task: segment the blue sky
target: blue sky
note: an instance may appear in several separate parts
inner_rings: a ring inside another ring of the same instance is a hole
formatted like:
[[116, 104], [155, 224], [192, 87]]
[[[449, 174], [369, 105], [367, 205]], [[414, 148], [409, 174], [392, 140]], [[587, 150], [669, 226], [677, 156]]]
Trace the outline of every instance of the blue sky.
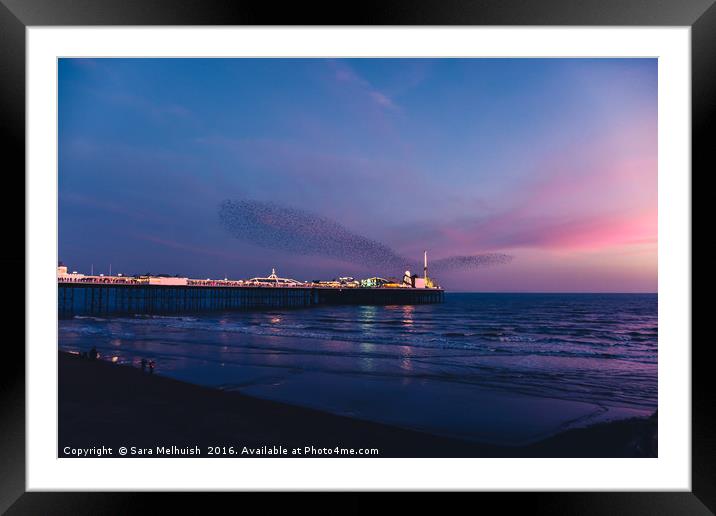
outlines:
[[196, 277], [251, 277], [277, 267], [282, 274], [300, 279], [346, 275], [399, 275], [403, 271], [377, 271], [357, 262], [263, 246], [235, 238], [219, 223], [218, 208], [223, 200], [251, 200], [307, 211], [388, 246], [400, 255], [419, 259], [424, 248], [435, 258], [501, 252], [514, 257], [510, 263], [444, 274], [440, 283], [454, 290], [529, 291], [656, 291], [656, 196], [657, 60], [650, 59], [63, 59], [59, 63], [59, 257], [73, 269], [122, 272], [176, 273]]

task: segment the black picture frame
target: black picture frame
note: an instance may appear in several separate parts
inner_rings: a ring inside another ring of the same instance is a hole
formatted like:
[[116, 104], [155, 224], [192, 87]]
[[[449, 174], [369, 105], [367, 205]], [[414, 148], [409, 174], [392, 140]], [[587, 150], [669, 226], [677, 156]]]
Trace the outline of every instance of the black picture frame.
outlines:
[[[25, 155], [25, 28], [34, 26], [191, 25], [492, 25], [691, 26], [692, 90], [692, 170], [701, 170], [701, 176], [716, 169], [708, 130], [716, 121], [716, 0], [495, 0], [363, 1], [350, 7], [337, 1], [329, 5], [285, 2], [279, 8], [271, 2], [203, 0], [0, 0], [0, 130], [2, 134], [5, 191], [23, 203]], [[716, 510], [716, 434], [712, 423], [714, 400], [706, 351], [710, 344], [707, 339], [692, 345], [692, 488], [691, 492], [493, 493], [481, 494], [480, 505], [489, 499], [511, 510], [519, 506], [536, 513], [605, 514], [713, 514]], [[167, 510], [167, 503], [180, 503], [187, 510], [186, 497], [175, 494], [97, 493], [25, 493], [25, 352], [16, 339], [7, 339], [0, 366], [0, 510], [12, 514], [74, 514], [127, 513], [144, 510]], [[25, 228], [16, 222], [21, 208], [6, 199], [1, 205], [6, 245], [0, 264], [5, 271], [25, 270]], [[24, 314], [24, 283], [19, 275], [7, 274], [4, 279], [13, 293], [23, 292], [23, 296], [12, 295], [12, 310]], [[354, 512], [374, 504], [353, 494], [341, 512]], [[311, 496], [302, 498], [308, 505], [327, 503]], [[20, 319], [21, 314], [8, 311], [8, 320]]]

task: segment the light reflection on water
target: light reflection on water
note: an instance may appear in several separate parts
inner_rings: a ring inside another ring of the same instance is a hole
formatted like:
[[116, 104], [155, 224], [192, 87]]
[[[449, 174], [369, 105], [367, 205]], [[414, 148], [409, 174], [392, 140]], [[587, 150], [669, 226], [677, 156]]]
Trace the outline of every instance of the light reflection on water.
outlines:
[[[156, 372], [200, 384], [225, 387], [233, 385], [290, 385], [309, 374], [336, 375], [349, 391], [353, 384], [356, 394], [366, 390], [366, 384], [390, 390], [389, 385], [454, 385], [454, 389], [489, 388], [510, 393], [648, 410], [655, 410], [657, 399], [657, 295], [563, 295], [447, 294], [445, 304], [406, 306], [348, 306], [159, 317], [79, 318], [59, 321], [60, 350], [86, 351], [94, 344], [104, 357], [117, 357], [117, 362], [138, 365], [142, 357], [156, 361]], [[320, 405], [320, 397], [330, 395], [330, 383], [305, 401]], [[301, 389], [293, 389], [295, 396], [301, 396]]]

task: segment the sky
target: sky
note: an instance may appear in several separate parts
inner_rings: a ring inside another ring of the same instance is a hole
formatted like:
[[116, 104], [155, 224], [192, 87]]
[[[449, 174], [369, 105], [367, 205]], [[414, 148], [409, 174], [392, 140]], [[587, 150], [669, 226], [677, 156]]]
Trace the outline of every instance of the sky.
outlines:
[[[202, 278], [266, 276], [274, 266], [280, 275], [300, 280], [403, 275], [402, 267], [371, 259], [382, 252], [418, 264], [425, 249], [431, 262], [455, 256], [503, 255], [510, 259], [442, 270], [435, 279], [449, 291], [527, 292], [657, 292], [657, 59], [162, 59], [60, 59], [58, 72], [59, 204], [59, 260], [80, 272], [137, 274], [151, 272]], [[221, 212], [227, 206], [253, 207], [239, 212], [241, 230]]]

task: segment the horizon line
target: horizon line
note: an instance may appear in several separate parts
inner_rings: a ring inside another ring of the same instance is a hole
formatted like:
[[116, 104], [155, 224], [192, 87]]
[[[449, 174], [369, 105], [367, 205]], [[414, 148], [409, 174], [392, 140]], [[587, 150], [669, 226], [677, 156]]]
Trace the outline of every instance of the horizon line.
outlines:
[[463, 290], [448, 290], [443, 288], [445, 294], [455, 293], [466, 294], [612, 294], [629, 295], [642, 294], [657, 295], [658, 291], [654, 292], [650, 291], [635, 291], [631, 292], [617, 291], [485, 291]]

